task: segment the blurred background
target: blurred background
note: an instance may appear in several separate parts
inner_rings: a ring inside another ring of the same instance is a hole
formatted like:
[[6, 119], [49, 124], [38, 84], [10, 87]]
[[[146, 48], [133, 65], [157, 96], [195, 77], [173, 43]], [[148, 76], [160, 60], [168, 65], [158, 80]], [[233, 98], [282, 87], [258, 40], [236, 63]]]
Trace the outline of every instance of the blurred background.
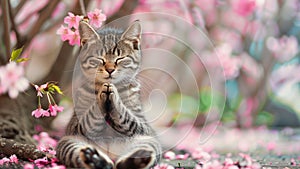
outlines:
[[[142, 84], [142, 94], [147, 116], [151, 124], [161, 129], [161, 134], [167, 136], [188, 138], [192, 140], [201, 137], [204, 144], [218, 126], [223, 131], [232, 128], [227, 136], [222, 132], [206, 144], [207, 149], [217, 145], [216, 140], [226, 140], [229, 144], [242, 137], [249, 136], [248, 142], [237, 143], [238, 148], [245, 151], [251, 149], [250, 143], [262, 135], [261, 141], [255, 143], [254, 147], [263, 145], [268, 148], [274, 149], [274, 142], [279, 139], [278, 133], [299, 139], [293, 128], [299, 127], [300, 106], [299, 102], [300, 98], [299, 84], [300, 78], [299, 53], [298, 44], [300, 36], [300, 1], [296, 0], [151, 0], [85, 0], [81, 2], [88, 12], [98, 7], [107, 17], [106, 23], [125, 29], [132, 20], [140, 19], [143, 28], [142, 43], [143, 61], [141, 71], [138, 76]], [[26, 64], [26, 75], [31, 82], [42, 83], [49, 81], [58, 81], [65, 94], [61, 100], [70, 110], [62, 113], [63, 118], [56, 118], [56, 128], [63, 127], [63, 123], [57, 123], [57, 121], [66, 122], [72, 111], [72, 82], [76, 82], [75, 65], [79, 48], [62, 41], [56, 32], [63, 22], [63, 18], [71, 11], [76, 15], [82, 15], [80, 1], [76, 0], [1, 0], [0, 21], [0, 60], [2, 65], [7, 64], [9, 53], [14, 49], [24, 46], [23, 56], [31, 59]], [[171, 125], [176, 132], [183, 128], [183, 133], [197, 133], [191, 137], [176, 133], [166, 134]], [[300, 150], [299, 145], [291, 144], [291, 151]], [[283, 129], [278, 132], [266, 133], [266, 129]], [[195, 127], [210, 134], [194, 131]], [[247, 132], [237, 136], [241, 129]], [[254, 129], [261, 132], [251, 131]]]

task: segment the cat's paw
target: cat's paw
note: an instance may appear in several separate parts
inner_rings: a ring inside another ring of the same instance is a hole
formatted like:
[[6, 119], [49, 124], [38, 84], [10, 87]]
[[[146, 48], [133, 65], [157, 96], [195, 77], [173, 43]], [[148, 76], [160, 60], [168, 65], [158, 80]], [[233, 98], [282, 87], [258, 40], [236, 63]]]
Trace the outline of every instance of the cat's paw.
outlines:
[[104, 157], [104, 156], [99, 154], [96, 149], [88, 147], [86, 148], [81, 149], [79, 157], [82, 165], [82, 167], [87, 168], [94, 169], [98, 168], [105, 169], [113, 169], [113, 164], [111, 160], [107, 159], [109, 157]]
[[101, 100], [106, 101], [114, 101], [116, 99], [117, 91], [116, 87], [113, 84], [109, 83], [103, 83], [100, 89], [100, 92], [99, 92]]
[[128, 157], [124, 157], [119, 160], [116, 165], [116, 168], [119, 169], [144, 169], [149, 168], [153, 165], [154, 161], [154, 157], [152, 155], [154, 154], [153, 151], [145, 149], [141, 149], [134, 152], [130, 155]]

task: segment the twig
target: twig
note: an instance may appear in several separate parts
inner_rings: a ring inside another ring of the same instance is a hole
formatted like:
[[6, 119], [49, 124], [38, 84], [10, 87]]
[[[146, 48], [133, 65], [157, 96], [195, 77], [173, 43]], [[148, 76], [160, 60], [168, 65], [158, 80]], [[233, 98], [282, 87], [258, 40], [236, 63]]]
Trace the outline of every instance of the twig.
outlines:
[[7, 61], [9, 60], [10, 56], [10, 31], [9, 16], [9, 12], [8, 1], [6, 0], [1, 0], [1, 5], [4, 25], [3, 24], [4, 28], [4, 36], [3, 36], [4, 38], [6, 50], [6, 57]]
[[22, 47], [22, 43], [21, 36], [19, 32], [17, 27], [16, 26], [13, 13], [11, 6], [10, 1], [8, 1], [9, 13], [9, 15], [11, 23], [11, 29], [15, 32], [17, 43], [16, 42], [16, 47], [17, 49]]
[[113, 22], [112, 21], [124, 16], [129, 15], [132, 13], [138, 4], [138, 0], [125, 0], [119, 10], [113, 15], [106, 20], [106, 24], [107, 23]]
[[28, 34], [29, 35], [25, 38], [27, 43], [25, 44], [24, 48], [26, 48], [31, 40], [32, 40], [35, 35], [38, 34], [45, 21], [50, 17], [55, 8], [59, 2], [59, 0], [51, 0], [49, 4], [45, 9], [41, 11], [39, 19], [38, 19], [33, 27]]
[[80, 8], [83, 15], [86, 16], [86, 12], [85, 5], [83, 0], [79, 0]]
[[13, 14], [14, 18], [20, 10], [21, 8], [22, 10], [22, 8], [26, 2], [26, 0], [21, 0], [20, 2], [14, 10]]

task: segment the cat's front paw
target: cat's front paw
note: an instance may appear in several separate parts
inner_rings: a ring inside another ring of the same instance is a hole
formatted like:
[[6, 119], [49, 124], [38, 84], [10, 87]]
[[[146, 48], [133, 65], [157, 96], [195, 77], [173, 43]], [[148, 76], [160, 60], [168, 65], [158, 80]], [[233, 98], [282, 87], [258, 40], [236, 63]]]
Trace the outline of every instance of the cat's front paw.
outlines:
[[109, 83], [103, 83], [101, 87], [99, 93], [99, 102], [103, 108], [107, 110], [111, 110], [117, 103], [117, 101], [118, 93], [116, 88], [113, 84]]
[[80, 155], [80, 160], [82, 164], [82, 167], [87, 168], [94, 169], [98, 168], [105, 169], [113, 169], [113, 163], [110, 161], [106, 159], [97, 152], [97, 150], [89, 147], [86, 148], [82, 149], [81, 148]]

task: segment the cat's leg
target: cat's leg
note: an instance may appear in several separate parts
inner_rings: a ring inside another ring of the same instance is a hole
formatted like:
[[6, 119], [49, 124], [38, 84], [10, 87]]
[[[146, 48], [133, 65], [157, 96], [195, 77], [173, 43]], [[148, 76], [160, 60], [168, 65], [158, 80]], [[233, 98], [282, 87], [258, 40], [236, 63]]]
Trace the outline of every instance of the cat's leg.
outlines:
[[113, 163], [111, 159], [96, 146], [90, 143], [84, 138], [81, 136], [64, 136], [59, 142], [56, 149], [57, 151], [57, 157], [60, 161], [60, 162], [64, 164], [68, 167], [83, 168], [91, 168], [112, 169], [113, 167]]
[[148, 136], [139, 136], [135, 137], [133, 142], [129, 145], [127, 150], [125, 150], [125, 153], [117, 160], [116, 164], [116, 168], [119, 169], [147, 169], [154, 166], [156, 164], [160, 161], [161, 157], [161, 147], [157, 140], [155, 138]]
[[112, 84], [104, 83], [100, 89], [98, 93], [98, 98], [97, 96], [100, 111], [102, 112], [107, 123], [114, 129], [118, 132], [122, 134], [127, 136], [142, 135], [149, 135], [153, 134], [153, 130], [152, 129], [147, 123], [143, 116], [138, 116], [125, 106], [122, 102], [119, 95], [116, 87]]

